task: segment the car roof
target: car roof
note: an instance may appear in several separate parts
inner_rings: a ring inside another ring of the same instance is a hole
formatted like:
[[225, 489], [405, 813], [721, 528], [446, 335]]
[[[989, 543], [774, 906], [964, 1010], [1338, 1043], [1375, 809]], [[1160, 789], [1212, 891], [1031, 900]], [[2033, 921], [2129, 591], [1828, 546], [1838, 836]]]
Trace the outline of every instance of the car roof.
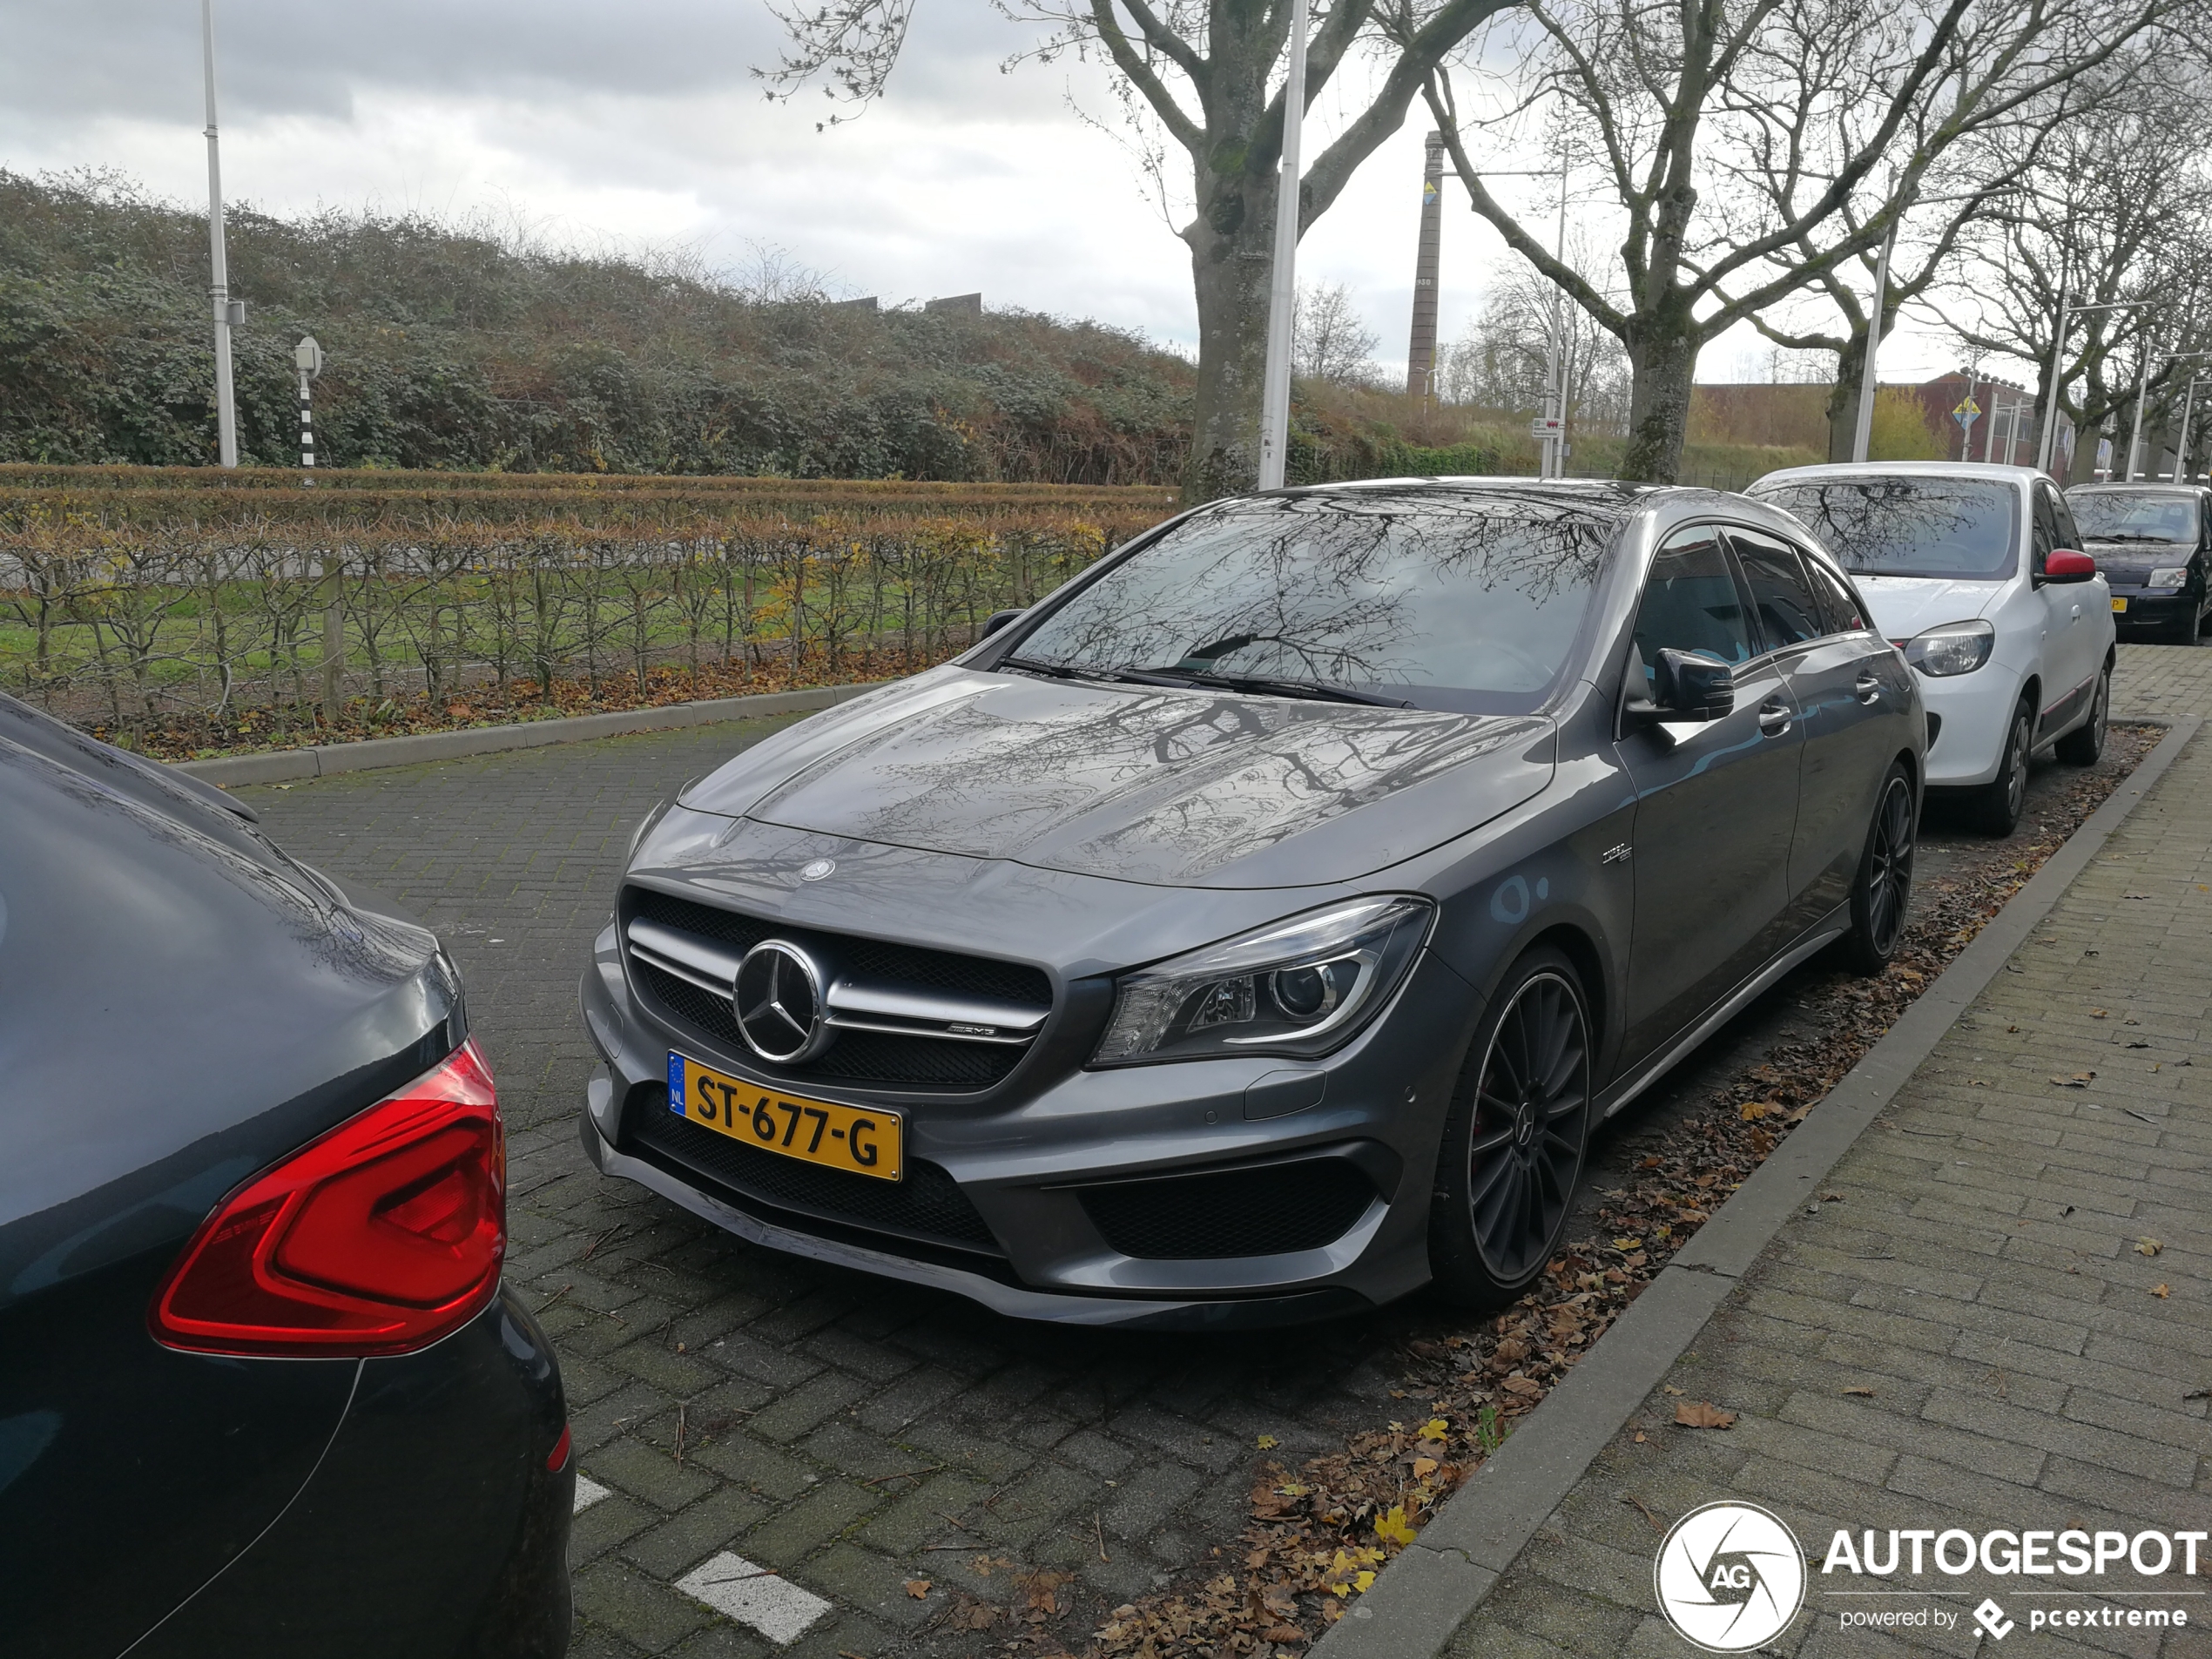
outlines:
[[1779, 481], [1845, 480], [1902, 475], [1921, 477], [1952, 477], [2006, 482], [2022, 487], [2047, 475], [2036, 468], [1968, 462], [1881, 462], [1827, 463], [1777, 469], [1755, 481], [1752, 489]]
[[2068, 487], [2066, 492], [2069, 496], [2080, 493], [2093, 493], [2111, 490], [2124, 490], [2131, 492], [2157, 492], [2178, 495], [2202, 495], [2208, 487], [2198, 483], [2145, 480], [2134, 482], [2117, 481], [2088, 482]]

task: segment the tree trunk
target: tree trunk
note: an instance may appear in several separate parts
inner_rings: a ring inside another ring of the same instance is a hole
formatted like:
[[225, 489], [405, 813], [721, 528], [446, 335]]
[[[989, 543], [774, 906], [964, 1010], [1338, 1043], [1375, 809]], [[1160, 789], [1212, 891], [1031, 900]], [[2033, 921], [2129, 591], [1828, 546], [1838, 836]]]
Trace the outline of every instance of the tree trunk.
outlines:
[[1188, 506], [1256, 487], [1277, 191], [1273, 176], [1255, 177], [1239, 172], [1213, 176], [1202, 213], [1182, 233], [1191, 248], [1200, 345], [1191, 448], [1184, 475], [1184, 501]]
[[1828, 461], [1831, 463], [1848, 463], [1853, 460], [1859, 398], [1862, 388], [1867, 334], [1864, 327], [1854, 330], [1849, 336], [1844, 348], [1838, 353], [1837, 376], [1826, 411], [1829, 425]]
[[1636, 319], [1628, 347], [1633, 377], [1629, 441], [1617, 475], [1624, 481], [1670, 484], [1677, 482], [1685, 438], [1694, 371], [1700, 344], [1685, 307], [1669, 307], [1650, 317]]

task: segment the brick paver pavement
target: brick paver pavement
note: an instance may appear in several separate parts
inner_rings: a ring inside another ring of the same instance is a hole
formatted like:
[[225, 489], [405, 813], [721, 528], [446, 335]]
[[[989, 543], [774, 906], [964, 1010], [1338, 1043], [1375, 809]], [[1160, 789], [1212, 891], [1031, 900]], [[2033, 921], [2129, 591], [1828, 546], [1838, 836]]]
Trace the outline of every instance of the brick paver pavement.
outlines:
[[[1692, 1653], [1657, 1615], [1652, 1568], [1662, 1527], [1701, 1503], [1741, 1496], [1781, 1514], [1812, 1555], [1806, 1613], [1761, 1652], [1857, 1655], [1983, 1647], [1970, 1612], [1986, 1593], [2018, 1623], [2007, 1652], [2212, 1653], [2212, 1596], [2117, 1602], [2189, 1609], [2189, 1629], [2030, 1632], [2028, 1611], [2097, 1603], [2033, 1592], [2146, 1581], [1929, 1575], [1888, 1583], [1953, 1595], [1877, 1602], [1823, 1594], [1883, 1584], [1819, 1572], [1836, 1529], [1990, 1528], [2185, 1529], [2212, 1525], [2212, 730], [2195, 738], [1820, 1189], [1821, 1201], [1795, 1213], [1662, 1384], [1608, 1447], [1454, 1638], [1447, 1652], [1470, 1659]], [[2212, 713], [2212, 651], [2125, 646], [2119, 706], [2134, 713]], [[1962, 1615], [1953, 1632], [1841, 1630], [1843, 1608], [1939, 1606]], [[1726, 1432], [1675, 1426], [1679, 1402], [1707, 1401], [1738, 1415]], [[2169, 1592], [2204, 1588], [2177, 1575], [2160, 1581]]]

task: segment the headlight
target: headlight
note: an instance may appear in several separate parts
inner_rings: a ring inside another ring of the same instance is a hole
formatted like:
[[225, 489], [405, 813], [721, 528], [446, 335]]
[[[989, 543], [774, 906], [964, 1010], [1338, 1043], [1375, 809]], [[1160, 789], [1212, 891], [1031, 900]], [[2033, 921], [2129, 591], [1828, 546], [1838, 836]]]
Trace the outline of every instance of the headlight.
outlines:
[[1961, 675], [1979, 669], [1991, 658], [1996, 632], [1992, 624], [1979, 620], [1946, 624], [1926, 631], [1907, 641], [1904, 649], [1907, 663], [1919, 671], [1932, 678]]
[[1091, 1063], [1109, 1065], [1252, 1054], [1318, 1055], [1342, 1044], [1374, 1016], [1405, 976], [1426, 933], [1433, 906], [1426, 898], [1385, 896], [1341, 903], [1283, 921], [1124, 976], [1119, 981], [1113, 1015]]
[[2188, 569], [2185, 566], [2157, 569], [2151, 570], [2147, 579], [2147, 586], [2155, 588], [2180, 588], [2187, 583]]

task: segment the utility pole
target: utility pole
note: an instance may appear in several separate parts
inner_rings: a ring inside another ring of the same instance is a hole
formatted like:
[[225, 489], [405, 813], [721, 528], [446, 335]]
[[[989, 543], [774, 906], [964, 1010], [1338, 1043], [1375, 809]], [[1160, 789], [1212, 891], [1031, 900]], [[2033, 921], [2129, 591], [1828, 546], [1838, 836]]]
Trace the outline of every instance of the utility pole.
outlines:
[[1305, 98], [1309, 0], [1292, 0], [1289, 37], [1289, 63], [1284, 91], [1284, 116], [1261, 417], [1258, 485], [1263, 491], [1284, 487], [1287, 457], [1293, 321], [1296, 300], [1296, 254], [1299, 228], [1302, 172], [1299, 152]]
[[[1565, 426], [1567, 389], [1566, 324], [1562, 293], [1554, 283], [1551, 293], [1550, 361], [1548, 366], [1548, 395], [1547, 414], [1555, 423], [1545, 446], [1546, 475], [1554, 479], [1564, 477], [1568, 448]], [[1554, 260], [1562, 266], [1568, 179], [1568, 152], [1562, 140], [1560, 169], [1560, 194], [1554, 250]]]
[[218, 136], [213, 0], [201, 0], [203, 30], [207, 154], [210, 202], [211, 287], [218, 408], [219, 464], [226, 469], [235, 468], [239, 462], [230, 329], [244, 322], [244, 304], [229, 298]]
[[1407, 395], [1426, 403], [1432, 395], [1438, 334], [1441, 209], [1441, 180], [1445, 159], [1443, 134], [1432, 132], [1426, 139], [1407, 369]]

